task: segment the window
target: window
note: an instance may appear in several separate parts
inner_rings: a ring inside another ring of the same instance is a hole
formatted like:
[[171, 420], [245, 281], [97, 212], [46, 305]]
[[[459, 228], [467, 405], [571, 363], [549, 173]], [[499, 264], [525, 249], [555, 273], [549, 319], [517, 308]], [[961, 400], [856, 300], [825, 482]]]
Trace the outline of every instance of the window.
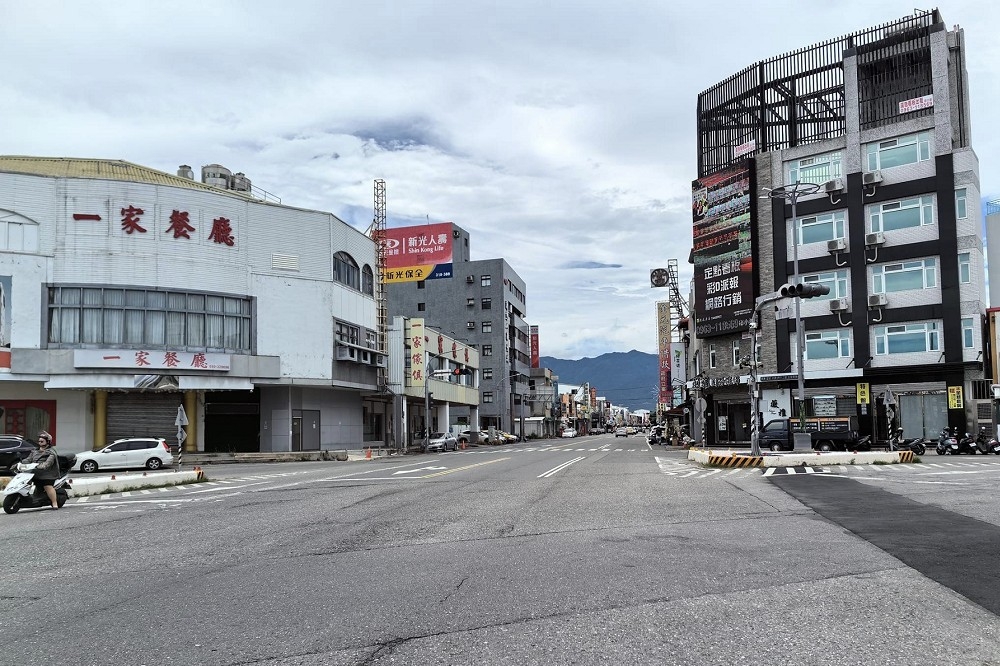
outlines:
[[492, 322], [488, 321], [483, 321], [481, 325], [482, 333], [492, 333]]
[[884, 326], [876, 326], [874, 330], [875, 334], [875, 354], [882, 355], [917, 352], [940, 351], [940, 344], [937, 322], [923, 322], [921, 323]]
[[360, 345], [360, 327], [340, 322], [336, 323], [336, 329], [335, 334], [338, 341], [355, 345]]
[[482, 403], [494, 403], [494, 393], [491, 391], [484, 391], [482, 394]]
[[374, 291], [373, 284], [374, 286], [373, 272], [370, 266], [365, 265], [362, 271], [362, 292], [370, 296], [374, 296]]
[[423, 280], [417, 282], [417, 289], [425, 289], [426, 284], [427, 283]]
[[964, 349], [972, 349], [974, 346], [974, 332], [973, 323], [974, 319], [971, 317], [965, 317], [961, 319], [963, 346]]
[[467, 307], [474, 307], [475, 303], [475, 299], [470, 297], [471, 298], [467, 298]]
[[487, 380], [492, 380], [493, 376], [493, 368], [482, 368], [481, 373], [482, 379]]
[[934, 198], [931, 194], [898, 201], [884, 203], [868, 207], [869, 226], [872, 232], [889, 231], [930, 225], [934, 224]]
[[889, 293], [901, 291], [932, 288], [936, 286], [936, 258], [926, 259], [874, 266], [873, 270], [872, 293]]
[[958, 188], [955, 192], [956, 218], [959, 220], [967, 219], [967, 188]]
[[334, 274], [333, 276], [335, 281], [350, 287], [356, 290], [360, 290], [360, 273], [358, 265], [351, 256], [343, 252], [337, 252], [334, 256]]
[[365, 331], [366, 346], [370, 349], [377, 350], [378, 348], [378, 337], [377, 332], [369, 330]]
[[38, 225], [10, 220], [0, 219], [0, 250], [6, 250], [18, 252], [38, 252]]
[[837, 298], [846, 298], [848, 295], [848, 272], [846, 269], [837, 271], [802, 276], [802, 282], [805, 284], [816, 284], [825, 286], [829, 288], [829, 294], [817, 296], [815, 298], [819, 300], [827, 300]]
[[788, 184], [797, 182], [821, 184], [834, 179], [842, 177], [841, 154], [839, 151], [788, 162]]
[[971, 254], [967, 252], [958, 254], [958, 262], [960, 283], [967, 284], [971, 283]]
[[713, 369], [716, 368], [716, 350], [714, 344], [709, 344], [709, 368]]
[[492, 345], [484, 344], [481, 351], [481, 356], [492, 356], [493, 354]]
[[420, 301], [417, 305], [417, 310], [421, 312], [425, 311], [426, 309], [425, 303], [421, 302]]
[[481, 308], [485, 310], [487, 310], [491, 309], [491, 298], [483, 298], [481, 301]]
[[734, 367], [738, 367], [740, 363], [740, 340], [732, 340], [732, 361]]
[[481, 278], [481, 285], [482, 287], [486, 287], [491, 286], [491, 276], [489, 275], [482, 275]]
[[805, 333], [805, 358], [811, 360], [824, 359], [847, 358], [851, 357], [849, 331], [844, 329], [828, 331]]
[[931, 158], [930, 145], [930, 132], [922, 132], [920, 133], [874, 143], [866, 145], [868, 171], [873, 171], [926, 161]]
[[214, 351], [251, 354], [252, 299], [211, 294], [135, 289], [88, 287], [70, 286], [50, 287], [48, 291], [48, 343], [54, 346], [76, 347], [82, 344], [166, 348], [188, 351]]
[[802, 245], [811, 243], [824, 242], [845, 237], [845, 211], [831, 213], [798, 219], [798, 243]]

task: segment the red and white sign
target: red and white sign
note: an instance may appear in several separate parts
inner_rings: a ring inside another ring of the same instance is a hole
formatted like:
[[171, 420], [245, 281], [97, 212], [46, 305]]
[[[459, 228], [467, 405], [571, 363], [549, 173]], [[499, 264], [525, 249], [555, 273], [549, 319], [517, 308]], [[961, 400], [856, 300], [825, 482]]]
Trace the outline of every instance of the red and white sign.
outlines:
[[529, 327], [530, 334], [531, 368], [539, 368], [540, 364], [539, 345], [539, 333], [538, 326], [534, 325]]
[[736, 146], [733, 151], [733, 158], [735, 159], [753, 152], [757, 149], [755, 138], [750, 140], [751, 141]]
[[228, 354], [150, 350], [121, 349], [123, 350], [74, 350], [74, 368], [101, 368], [186, 371], [190, 370], [227, 371], [231, 370], [231, 358]]
[[386, 283], [416, 281], [438, 277], [444, 277], [443, 273], [447, 273], [447, 277], [451, 277], [451, 265], [453, 256], [452, 231], [452, 223], [441, 223], [408, 227], [387, 229], [385, 233], [385, 260], [386, 270], [383, 278]]
[[902, 101], [899, 102], [899, 114], [903, 114], [927, 108], [934, 107], [934, 102], [933, 95], [926, 95], [921, 97]]

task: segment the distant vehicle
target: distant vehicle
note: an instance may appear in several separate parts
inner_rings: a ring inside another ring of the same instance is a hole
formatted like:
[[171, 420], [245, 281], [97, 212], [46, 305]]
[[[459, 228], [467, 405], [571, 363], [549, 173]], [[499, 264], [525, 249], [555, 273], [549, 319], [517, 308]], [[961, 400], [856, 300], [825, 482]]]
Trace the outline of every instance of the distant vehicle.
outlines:
[[618, 427], [615, 431], [615, 437], [625, 437], [629, 436], [628, 429], [624, 427]]
[[636, 428], [632, 427], [633, 426], [630, 426], [626, 427], [626, 435], [631, 435], [636, 434]]
[[100, 451], [77, 454], [72, 470], [88, 473], [109, 469], [145, 468], [151, 470], [156, 470], [173, 464], [173, 458], [169, 446], [163, 438], [128, 438], [117, 440]]
[[573, 438], [577, 436], [577, 431], [572, 428], [565, 428], [561, 436], [563, 438]]
[[474, 434], [472, 430], [462, 430], [456, 437], [459, 444], [463, 443], [470, 447], [475, 447], [481, 444], [488, 444], [488, 433], [484, 431], [478, 431]]
[[452, 434], [441, 432], [431, 434], [426, 448], [427, 452], [444, 451], [458, 451], [458, 441]]
[[518, 437], [505, 431], [499, 431], [498, 435], [504, 442], [509, 443], [516, 442], [518, 441]]

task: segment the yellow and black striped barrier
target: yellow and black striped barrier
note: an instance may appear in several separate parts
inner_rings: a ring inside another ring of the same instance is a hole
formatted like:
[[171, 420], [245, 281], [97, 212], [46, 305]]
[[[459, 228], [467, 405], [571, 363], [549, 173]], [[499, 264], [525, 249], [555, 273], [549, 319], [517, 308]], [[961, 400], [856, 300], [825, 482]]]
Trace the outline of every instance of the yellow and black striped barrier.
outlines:
[[763, 456], [739, 455], [710, 455], [708, 463], [710, 466], [731, 467], [763, 467]]
[[910, 463], [914, 462], [914, 455], [913, 451], [906, 450], [908, 451], [898, 451], [899, 459], [899, 463]]

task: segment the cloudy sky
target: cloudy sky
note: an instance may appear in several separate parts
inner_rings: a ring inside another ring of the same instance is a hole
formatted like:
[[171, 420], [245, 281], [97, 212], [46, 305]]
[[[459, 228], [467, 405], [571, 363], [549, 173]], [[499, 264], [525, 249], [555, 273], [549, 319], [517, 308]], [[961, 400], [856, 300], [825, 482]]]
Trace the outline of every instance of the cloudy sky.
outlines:
[[[330, 211], [363, 231], [372, 220], [373, 180], [386, 179], [389, 227], [450, 220], [472, 232], [472, 259], [503, 257], [527, 282], [528, 321], [540, 326], [542, 355], [573, 359], [616, 351], [656, 351], [655, 303], [668, 293], [649, 288], [649, 270], [678, 258], [682, 286], [690, 279], [690, 183], [696, 176], [696, 103], [698, 93], [759, 60], [912, 14], [911, 0], [805, 2], [527, 1], [486, 2], [478, 0], [226, 2], [57, 2], [3, 2], [0, 153], [123, 159], [172, 173], [180, 165], [222, 164], [294, 206]], [[981, 162], [981, 189], [986, 199], [1000, 198], [1000, 140], [996, 128], [1000, 48], [994, 35], [1000, 12], [992, 2], [960, 0], [939, 6], [946, 24], [965, 27], [973, 113], [973, 143]]]

